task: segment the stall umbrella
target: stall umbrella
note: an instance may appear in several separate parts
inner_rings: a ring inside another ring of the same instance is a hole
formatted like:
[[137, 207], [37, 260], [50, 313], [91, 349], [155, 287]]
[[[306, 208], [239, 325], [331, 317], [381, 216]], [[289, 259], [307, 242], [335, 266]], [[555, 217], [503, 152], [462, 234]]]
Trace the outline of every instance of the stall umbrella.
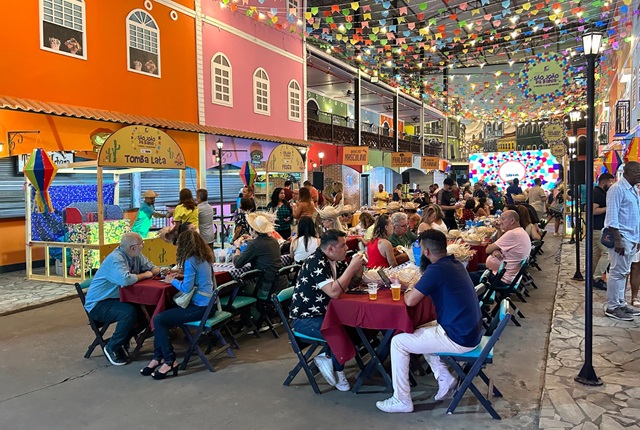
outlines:
[[24, 168], [24, 173], [31, 183], [36, 191], [35, 196], [35, 200], [36, 206], [39, 212], [55, 212], [48, 191], [50, 185], [55, 176], [58, 169], [44, 149], [39, 148], [33, 150]]

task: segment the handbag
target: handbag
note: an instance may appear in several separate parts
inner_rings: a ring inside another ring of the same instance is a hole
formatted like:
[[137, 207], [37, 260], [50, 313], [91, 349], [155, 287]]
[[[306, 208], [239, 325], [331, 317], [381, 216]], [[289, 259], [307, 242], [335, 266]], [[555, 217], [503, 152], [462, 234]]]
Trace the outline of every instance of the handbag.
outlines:
[[[192, 300], [194, 296], [198, 291], [198, 286], [194, 285], [190, 291], [186, 293], [180, 291], [173, 296], [174, 303], [184, 309], [188, 307]], [[199, 293], [206, 297], [212, 297], [212, 294], [206, 293]], [[213, 268], [211, 268], [212, 274], [213, 277]]]
[[602, 231], [601, 242], [602, 245], [610, 249], [614, 248], [615, 244], [614, 246], [615, 241], [613, 235], [611, 231], [608, 227], [604, 227]]

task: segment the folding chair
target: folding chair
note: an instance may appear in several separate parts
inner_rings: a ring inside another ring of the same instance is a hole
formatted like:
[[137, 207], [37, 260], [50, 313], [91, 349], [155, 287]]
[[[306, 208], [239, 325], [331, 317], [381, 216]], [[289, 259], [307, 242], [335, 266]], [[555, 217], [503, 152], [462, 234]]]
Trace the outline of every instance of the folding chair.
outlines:
[[[257, 302], [257, 281], [263, 274], [262, 270], [254, 269], [241, 274], [238, 278], [239, 288], [232, 303], [233, 306], [240, 315], [245, 326], [243, 330], [235, 334], [237, 336], [249, 332], [253, 332], [253, 335], [258, 338], [260, 337], [258, 327], [255, 323], [254, 319], [252, 315], [252, 310]], [[222, 297], [220, 300], [222, 307], [229, 306], [228, 298]]]
[[[221, 348], [213, 352], [214, 357], [222, 352], [226, 351], [230, 357], [235, 358], [231, 345], [227, 343], [220, 331], [220, 328], [225, 327], [226, 322], [232, 317], [231, 313], [221, 310], [216, 310], [212, 317], [210, 316], [213, 308], [217, 304], [219, 291], [226, 285], [223, 285], [215, 289], [203, 315], [200, 321], [194, 321], [185, 323], [180, 326], [183, 331], [188, 342], [189, 346], [180, 367], [185, 370], [194, 350], [211, 373], [215, 371], [209, 360], [198, 344], [199, 339], [203, 333], [208, 333], [216, 338], [221, 343]], [[191, 333], [191, 329], [195, 329], [194, 334]]]
[[[506, 300], [513, 294], [514, 294], [523, 299], [522, 295], [520, 292], [520, 286], [523, 276], [524, 271], [526, 271], [526, 259], [521, 262], [520, 269], [512, 281], [508, 286], [504, 287], [501, 286], [497, 287], [492, 286], [491, 288], [495, 291], [495, 300], [496, 304], [491, 313], [492, 319], [499, 312], [502, 301]], [[511, 300], [508, 300], [509, 305], [520, 318], [526, 318], [520, 310]], [[510, 318], [516, 326], [521, 326], [514, 314], [510, 314]]]
[[[540, 240], [536, 240], [531, 242], [531, 246], [532, 244], [529, 260], [529, 265], [534, 267], [538, 269], [540, 271], [542, 270], [538, 264], [537, 263], [537, 255], [541, 254], [541, 250], [543, 243], [544, 242]], [[534, 287], [537, 288], [537, 286]]]
[[257, 272], [249, 276], [255, 276], [255, 279], [261, 275], [261, 271], [257, 270], [248, 272], [240, 276], [241, 281], [231, 281], [221, 286], [220, 294], [225, 296], [219, 298], [222, 310], [232, 313], [232, 317], [239, 316], [244, 328], [235, 335], [243, 334], [248, 331], [252, 331], [259, 338], [258, 330], [251, 315], [251, 309], [257, 301], [256, 297], [240, 295], [240, 290], [243, 285], [242, 276], [252, 272]]
[[282, 277], [286, 277], [290, 288], [297, 278], [298, 273], [301, 267], [299, 264], [294, 263], [294, 264], [280, 268], [272, 286], [269, 292], [269, 296], [265, 299], [261, 298], [256, 295], [257, 303], [256, 307], [257, 307], [259, 314], [257, 321], [256, 326], [261, 327], [264, 321], [266, 322], [270, 330], [275, 338], [279, 338], [276, 327], [270, 317], [270, 314], [274, 314], [275, 309], [272, 302], [269, 298], [275, 291], [276, 287], [279, 285], [279, 281]]
[[[313, 364], [314, 353], [318, 347], [322, 346], [318, 354], [325, 353], [328, 348], [325, 339], [314, 338], [294, 331], [282, 308], [281, 303], [290, 300], [293, 294], [294, 287], [289, 287], [276, 294], [271, 295], [272, 302], [277, 312], [283, 323], [291, 346], [298, 359], [296, 366], [290, 371], [288, 376], [282, 384], [288, 387], [301, 369], [304, 371], [312, 387], [313, 391], [317, 394], [322, 394], [315, 379], [315, 375], [312, 369], [316, 370], [315, 364]], [[306, 349], [306, 352], [302, 352]]]
[[483, 326], [487, 330], [492, 320], [492, 316], [488, 310], [491, 309], [491, 305], [495, 303], [495, 289], [492, 287], [499, 285], [503, 276], [506, 271], [506, 262], [502, 261], [495, 275], [488, 269], [483, 273], [480, 279], [480, 283], [475, 287], [479, 302], [483, 319]]
[[447, 414], [452, 414], [455, 410], [466, 391], [470, 389], [483, 406], [491, 415], [495, 419], [501, 420], [500, 415], [494, 409], [489, 399], [482, 394], [478, 388], [474, 385], [473, 381], [478, 375], [488, 387], [495, 397], [502, 397], [502, 393], [495, 387], [489, 377], [484, 373], [483, 368], [488, 364], [493, 363], [493, 349], [509, 321], [509, 300], [505, 299], [500, 305], [499, 319], [495, 329], [492, 335], [483, 337], [479, 345], [473, 350], [469, 352], [461, 354], [447, 353], [435, 353], [439, 356], [453, 369], [462, 381], [459, 386], [452, 400], [447, 409]]
[[85, 303], [85, 295], [84, 290], [88, 289], [91, 282], [91, 277], [80, 283], [75, 283], [75, 288], [79, 297], [91, 328], [95, 336], [95, 338], [88, 348], [83, 358], [90, 358], [95, 348], [100, 345], [102, 351], [109, 340], [109, 338], [105, 339], [104, 336], [109, 327], [114, 322], [112, 321], [101, 322], [93, 319], [84, 307]]

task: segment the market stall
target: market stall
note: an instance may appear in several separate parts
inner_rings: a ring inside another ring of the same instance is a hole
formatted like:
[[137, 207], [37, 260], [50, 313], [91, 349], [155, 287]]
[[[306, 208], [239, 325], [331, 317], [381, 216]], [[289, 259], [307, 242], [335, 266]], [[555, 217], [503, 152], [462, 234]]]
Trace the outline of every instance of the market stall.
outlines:
[[[66, 232], [62, 240], [40, 240], [39, 233], [34, 235], [32, 219], [32, 204], [33, 184], [26, 187], [27, 255], [27, 277], [31, 279], [71, 283], [85, 279], [114, 248], [118, 247], [121, 236], [129, 230], [129, 220], [125, 220], [118, 205], [117, 179], [120, 175], [158, 169], [181, 169], [181, 184], [186, 166], [184, 154], [175, 140], [161, 130], [143, 126], [127, 126], [109, 135], [99, 149], [97, 160], [60, 166], [60, 172], [94, 174], [98, 179], [94, 194], [87, 198], [73, 197], [73, 193], [61, 192], [67, 196], [63, 207], [59, 208]], [[142, 253], [157, 265], [175, 264], [175, 246], [157, 237], [146, 237]], [[44, 248], [45, 260], [45, 275], [33, 274], [33, 253], [36, 248]], [[61, 269], [54, 276], [50, 266], [51, 254], [59, 252]], [[114, 184], [104, 184], [104, 174], [114, 174]], [[40, 199], [35, 200], [40, 211]]]
[[[287, 144], [282, 144], [275, 147], [269, 156], [266, 167], [265, 180], [265, 190], [267, 204], [270, 200], [270, 175], [286, 175], [294, 173], [301, 173], [305, 171], [305, 164], [298, 148]], [[284, 183], [284, 178], [281, 182]]]

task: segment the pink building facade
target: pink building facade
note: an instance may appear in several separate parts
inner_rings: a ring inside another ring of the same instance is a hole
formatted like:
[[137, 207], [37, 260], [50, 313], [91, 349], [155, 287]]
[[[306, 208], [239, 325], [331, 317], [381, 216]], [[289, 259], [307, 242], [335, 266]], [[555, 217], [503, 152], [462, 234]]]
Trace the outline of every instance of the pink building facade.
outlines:
[[278, 8], [279, 22], [287, 22], [287, 10], [282, 8], [284, 2], [268, 0], [261, 4], [253, 0], [233, 13], [229, 7], [221, 8], [219, 2], [204, 0], [201, 4], [201, 11], [205, 15], [202, 34], [204, 101], [204, 109], [206, 125], [289, 138], [304, 139], [304, 112], [305, 102], [304, 73], [305, 67], [303, 43], [300, 36], [276, 29], [262, 21], [247, 17], [243, 10], [255, 5], [261, 10]]

